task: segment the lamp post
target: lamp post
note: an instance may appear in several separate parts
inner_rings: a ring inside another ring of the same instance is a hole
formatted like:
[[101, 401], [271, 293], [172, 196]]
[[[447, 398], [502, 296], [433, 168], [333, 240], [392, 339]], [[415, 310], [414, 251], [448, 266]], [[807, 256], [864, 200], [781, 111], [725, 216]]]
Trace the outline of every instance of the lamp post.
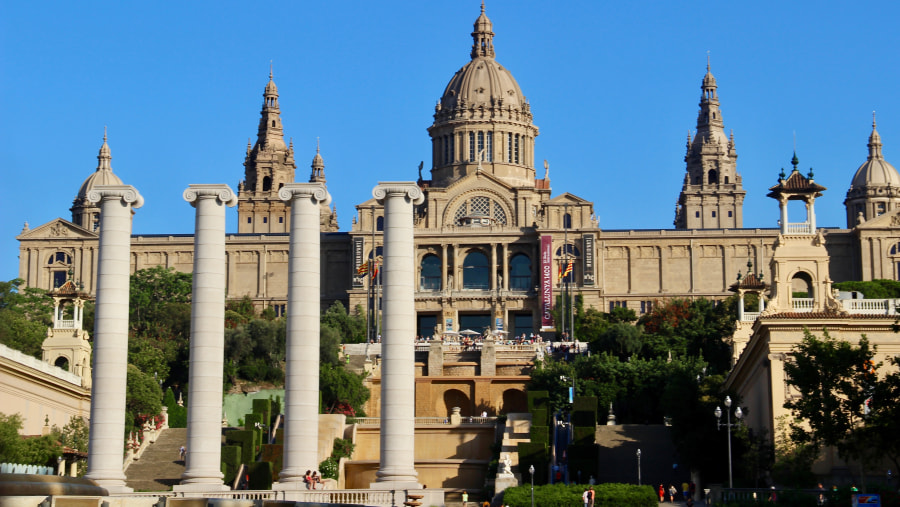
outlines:
[[733, 424], [730, 421], [730, 409], [732, 402], [730, 396], [726, 396], [724, 403], [726, 407], [726, 423], [722, 425], [721, 420], [722, 412], [721, 408], [717, 406], [714, 412], [717, 419], [717, 429], [721, 429], [723, 425], [727, 428], [728, 452], [729, 489], [733, 489], [732, 464], [731, 435], [731, 428], [739, 426], [743, 415], [741, 408], [737, 406], [734, 412], [737, 422]]
[[[569, 398], [569, 403], [574, 403], [575, 387], [575, 383], [576, 381], [574, 375], [571, 379], [572, 383], [571, 390], [571, 394]], [[568, 382], [568, 380], [570, 380], [567, 376], [561, 375], [560, 380], [564, 382]]]
[[533, 479], [535, 469], [533, 465], [530, 465], [528, 470], [531, 476], [531, 503], [532, 507], [534, 507], [534, 477]]
[[641, 449], [639, 448], [636, 453], [638, 469], [638, 484], [640, 487], [641, 483]]

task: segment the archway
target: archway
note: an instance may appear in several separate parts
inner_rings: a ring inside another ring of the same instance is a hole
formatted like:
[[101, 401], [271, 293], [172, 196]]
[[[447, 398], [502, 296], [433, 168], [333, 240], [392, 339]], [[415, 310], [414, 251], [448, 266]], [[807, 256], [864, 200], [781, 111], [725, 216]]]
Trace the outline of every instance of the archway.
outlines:
[[461, 410], [460, 415], [466, 417], [472, 415], [471, 410], [471, 403], [467, 395], [460, 390], [456, 389], [450, 389], [445, 391], [443, 396], [444, 410], [444, 415], [448, 417], [452, 412], [452, 407], [459, 407]]
[[70, 371], [69, 368], [69, 362], [67, 358], [63, 356], [60, 356], [55, 360], [54, 365], [66, 371]]
[[814, 288], [811, 276], [807, 273], [802, 271], [795, 274], [792, 278], [791, 284], [792, 298], [814, 298]]
[[503, 392], [502, 404], [500, 412], [504, 414], [515, 413], [522, 413], [527, 412], [527, 398], [524, 391], [517, 389], [508, 389]]

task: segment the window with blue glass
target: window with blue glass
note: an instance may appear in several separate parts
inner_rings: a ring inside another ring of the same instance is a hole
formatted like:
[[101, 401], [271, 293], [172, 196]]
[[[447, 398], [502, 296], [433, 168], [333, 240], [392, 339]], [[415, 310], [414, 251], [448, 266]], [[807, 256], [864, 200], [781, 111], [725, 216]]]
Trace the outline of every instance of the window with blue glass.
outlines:
[[489, 283], [489, 265], [487, 257], [484, 253], [477, 251], [473, 251], [467, 255], [463, 263], [463, 288], [474, 290], [487, 290], [490, 288]]
[[428, 254], [422, 258], [420, 269], [420, 284], [421, 290], [441, 290], [441, 261], [436, 254]]
[[510, 259], [509, 266], [509, 290], [528, 290], [532, 288], [532, 272], [530, 258], [524, 254], [516, 254]]

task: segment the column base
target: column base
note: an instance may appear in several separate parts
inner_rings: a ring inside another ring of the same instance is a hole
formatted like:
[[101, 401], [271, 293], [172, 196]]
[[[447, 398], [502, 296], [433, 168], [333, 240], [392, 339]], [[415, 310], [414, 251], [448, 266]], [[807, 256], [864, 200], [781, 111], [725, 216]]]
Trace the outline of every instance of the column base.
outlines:
[[92, 479], [97, 485], [107, 490], [109, 494], [129, 493], [133, 492], [133, 488], [127, 487], [124, 481], [118, 480], [104, 480]]

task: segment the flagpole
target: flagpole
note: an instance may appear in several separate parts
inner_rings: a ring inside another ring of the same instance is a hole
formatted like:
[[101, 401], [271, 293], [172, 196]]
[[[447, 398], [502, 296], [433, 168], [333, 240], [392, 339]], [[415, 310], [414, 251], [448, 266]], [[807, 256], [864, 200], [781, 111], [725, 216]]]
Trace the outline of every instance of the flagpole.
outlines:
[[[569, 224], [565, 223], [568, 216], [568, 203], [564, 203], [563, 225], [564, 231], [564, 246], [563, 248], [565, 256], [565, 270], [563, 280], [564, 285], [563, 298], [567, 301], [563, 306], [563, 310], [569, 302], [568, 299], [568, 292], [569, 284], [568, 280], [569, 272], [569, 254], [567, 234], [569, 230], [567, 226], [571, 225], [571, 217], [569, 220]], [[562, 321], [565, 323], [566, 319], [566, 313], [564, 312], [560, 315]], [[565, 333], [565, 324], [563, 326], [563, 333]]]

